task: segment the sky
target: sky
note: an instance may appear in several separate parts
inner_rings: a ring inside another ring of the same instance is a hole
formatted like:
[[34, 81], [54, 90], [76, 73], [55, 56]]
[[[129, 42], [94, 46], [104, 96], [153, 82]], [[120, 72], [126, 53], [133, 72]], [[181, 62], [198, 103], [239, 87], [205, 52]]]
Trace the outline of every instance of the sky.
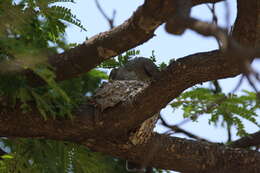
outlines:
[[[141, 56], [149, 57], [154, 49], [158, 64], [162, 62], [168, 63], [170, 59], [174, 58], [175, 59], [194, 53], [208, 51], [217, 49], [218, 45], [214, 38], [210, 37], [203, 37], [189, 30], [185, 32], [185, 34], [181, 36], [175, 36], [167, 34], [164, 30], [164, 26], [163, 25], [155, 31], [156, 37], [136, 48], [136, 49], [141, 51]], [[70, 8], [72, 11], [86, 28], [88, 32], [85, 32], [75, 26], [71, 26], [66, 30], [68, 43], [80, 43], [84, 42], [85, 38], [89, 38], [100, 32], [106, 31], [110, 28], [107, 22], [98, 10], [95, 4], [94, 0], [75, 0], [76, 4], [69, 3], [65, 6]], [[207, 139], [213, 142], [226, 142], [227, 138], [226, 130], [212, 126], [209, 126], [208, 121], [209, 116], [205, 115], [199, 117], [198, 122], [188, 122], [181, 127], [199, 136]], [[116, 9], [115, 26], [119, 25], [129, 18], [137, 8], [139, 6], [143, 4], [144, 0], [131, 0], [127, 1], [113, 0], [98, 0], [108, 16], [112, 16], [112, 11]], [[236, 15], [236, 0], [228, 0], [228, 4], [223, 3], [219, 3], [216, 5], [216, 9], [218, 20], [220, 26], [227, 26], [227, 23], [234, 23]], [[212, 16], [209, 9], [206, 5], [202, 5], [192, 8], [191, 15], [194, 17], [204, 21], [211, 21]], [[175, 112], [168, 106], [160, 112], [168, 122], [172, 124], [177, 124], [182, 121], [182, 112], [178, 110]], [[220, 84], [227, 93], [233, 90], [240, 77], [230, 79], [220, 80]], [[258, 127], [244, 120], [247, 132], [252, 133], [259, 130]], [[240, 88], [243, 89], [251, 90], [253, 89], [245, 81]], [[166, 130], [160, 126], [157, 126], [155, 131], [162, 132]], [[229, 20], [226, 20], [227, 13], [226, 12], [227, 7], [230, 11]], [[253, 63], [253, 67], [259, 67], [260, 63], [259, 61]], [[233, 128], [233, 140], [238, 138], [235, 134], [235, 130]], [[203, 85], [208, 86], [208, 82]], [[260, 118], [258, 118], [258, 122], [260, 122]], [[182, 135], [176, 135], [182, 137]]]

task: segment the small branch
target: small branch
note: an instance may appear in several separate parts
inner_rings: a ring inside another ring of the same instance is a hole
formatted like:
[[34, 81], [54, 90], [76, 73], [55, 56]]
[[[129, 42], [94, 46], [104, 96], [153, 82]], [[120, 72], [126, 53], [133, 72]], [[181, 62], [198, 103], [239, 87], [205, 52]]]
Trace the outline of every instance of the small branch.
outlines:
[[170, 134], [181, 133], [191, 138], [196, 139], [202, 141], [204, 141], [209, 142], [209, 141], [198, 136], [179, 127], [175, 125], [169, 125], [160, 115], [160, 120], [162, 121], [162, 125], [163, 125], [168, 128], [169, 128], [174, 132]]
[[185, 19], [186, 21], [185, 23], [186, 27], [195, 31], [204, 36], [213, 36], [217, 38], [222, 44], [222, 49], [230, 54], [236, 54], [237, 57], [241, 59], [245, 59], [253, 57], [259, 57], [260, 55], [260, 51], [257, 49], [251, 48], [247, 48], [243, 47], [237, 42], [232, 38], [230, 37], [229, 36], [226, 30], [219, 27], [217, 25], [201, 21], [198, 20], [190, 17], [190, 18]]
[[208, 4], [206, 4], [212, 15], [212, 23], [217, 24], [218, 24], [218, 20], [215, 10], [215, 2], [214, 4], [213, 2], [212, 7]]
[[260, 131], [257, 132], [252, 134], [251, 134], [247, 136], [241, 138], [237, 140], [232, 142], [229, 146], [235, 148], [246, 148], [252, 146], [256, 146], [260, 145]]
[[104, 11], [101, 6], [98, 0], [95, 0], [96, 5], [99, 11], [100, 11], [103, 16], [107, 21], [110, 27], [110, 29], [114, 28], [114, 23], [116, 12], [117, 11], [113, 10], [113, 14], [111, 18], [109, 17], [108, 16]]
[[[259, 82], [260, 82], [260, 75], [251, 67], [250, 62], [256, 57], [260, 57], [260, 50], [257, 48], [249, 48], [243, 47], [236, 41], [231, 37], [228, 34], [227, 30], [219, 27], [217, 24], [213, 23], [209, 23], [198, 20], [188, 16], [189, 15], [177, 15], [172, 18], [168, 21], [166, 23], [165, 28], [167, 32], [174, 34], [179, 34], [179, 30], [181, 30], [180, 35], [184, 32], [185, 28], [188, 28], [204, 36], [213, 36], [221, 43], [221, 47], [222, 51], [226, 53], [228, 55], [233, 54], [231, 55], [235, 55], [236, 59], [240, 62], [244, 74], [249, 83], [256, 92], [258, 92], [258, 91], [254, 82], [253, 81], [252, 76], [249, 76], [252, 74], [255, 79]], [[188, 8], [190, 7], [186, 5], [185, 5], [184, 1], [178, 0], [179, 4], [181, 4], [183, 9]]]
[[[206, 4], [212, 15], [212, 23], [218, 25], [218, 20], [215, 9], [216, 5], [215, 7], [215, 2], [214, 4], [213, 2], [212, 7], [208, 4]], [[216, 40], [218, 44], [218, 48], [220, 49], [221, 48], [221, 44], [219, 40], [217, 38]]]
[[245, 76], [243, 75], [242, 75], [239, 80], [237, 84], [233, 90], [232, 89], [231, 93], [235, 93], [239, 88], [242, 84], [243, 80]]

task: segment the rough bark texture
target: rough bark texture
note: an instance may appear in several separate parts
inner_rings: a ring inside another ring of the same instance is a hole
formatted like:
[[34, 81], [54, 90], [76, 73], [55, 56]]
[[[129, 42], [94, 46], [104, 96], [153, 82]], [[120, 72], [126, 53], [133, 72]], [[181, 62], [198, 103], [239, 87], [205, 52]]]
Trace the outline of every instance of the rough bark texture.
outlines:
[[[0, 135], [8, 137], [25, 137], [42, 138], [60, 140], [65, 140], [82, 144], [93, 150], [106, 153], [114, 156], [134, 161], [138, 161], [155, 167], [186, 172], [260, 172], [260, 154], [256, 152], [239, 149], [234, 149], [198, 141], [193, 141], [156, 134], [152, 138], [146, 145], [140, 145], [134, 146], [129, 143], [128, 139], [129, 131], [157, 112], [173, 99], [177, 97], [186, 89], [197, 84], [207, 81], [231, 77], [241, 74], [240, 64], [236, 58], [231, 55], [227, 56], [223, 53], [219, 51], [210, 51], [212, 52], [199, 53], [185, 57], [173, 62], [164, 70], [160, 72], [160, 78], [154, 81], [142, 92], [133, 98], [119, 103], [114, 107], [105, 109], [102, 113], [102, 118], [97, 125], [93, 121], [95, 113], [101, 111], [88, 101], [75, 112], [73, 121], [60, 119], [52, 120], [44, 120], [36, 109], [34, 105], [32, 111], [25, 114], [19, 109], [18, 103], [15, 108], [1, 107], [0, 126]], [[139, 7], [132, 17], [123, 24], [107, 32], [99, 34], [81, 45], [62, 54], [51, 57], [49, 61], [56, 69], [58, 80], [62, 80], [77, 76], [91, 69], [101, 62], [124, 51], [143, 43], [151, 38], [155, 29], [161, 24], [174, 9], [174, 7], [169, 6], [170, 0], [146, 0], [143, 6]], [[234, 36], [241, 44], [253, 47], [259, 31], [259, 22], [259, 0], [238, 0], [238, 16], [234, 31]], [[193, 0], [193, 4], [196, 4], [213, 1]]]
[[237, 3], [238, 12], [237, 15], [237, 19], [234, 26], [234, 31], [232, 35], [238, 42], [244, 46], [249, 47], [253, 47], [257, 46], [255, 41], [260, 38], [257, 38], [257, 33], [259, 33], [260, 15], [260, 2], [256, 0], [251, 0], [249, 4], [248, 2], [242, 0], [238, 0]]
[[180, 172], [199, 173], [228, 173], [232, 172], [245, 173], [256, 173], [260, 171], [259, 163], [260, 161], [260, 153], [236, 148], [229, 148], [219, 144], [210, 144], [206, 142], [198, 142], [169, 136], [165, 135], [154, 134], [153, 138], [145, 145], [132, 146], [120, 143], [115, 144], [108, 141], [105, 142], [106, 148], [102, 147], [102, 148], [99, 147], [100, 145], [98, 141], [83, 144], [98, 151], [101, 151], [119, 157], [123, 157], [129, 160], [136, 161], [145, 165], [151, 165], [158, 168], [169, 169], [175, 168], [173, 169]]

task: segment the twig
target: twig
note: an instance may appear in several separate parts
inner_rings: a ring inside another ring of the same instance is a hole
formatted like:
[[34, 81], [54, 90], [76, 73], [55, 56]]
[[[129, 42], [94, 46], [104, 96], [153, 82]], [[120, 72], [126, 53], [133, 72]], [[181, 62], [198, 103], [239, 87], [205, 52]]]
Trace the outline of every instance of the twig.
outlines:
[[[215, 10], [215, 2], [214, 4], [213, 2], [212, 7], [208, 4], [206, 4], [212, 14], [212, 23], [216, 25], [218, 25], [218, 20]], [[218, 48], [220, 49], [221, 48], [221, 44], [219, 40], [215, 38], [218, 44]]]
[[239, 80], [239, 81], [236, 86], [231, 92], [232, 93], [234, 93], [238, 90], [242, 83], [245, 76], [246, 75], [242, 75], [240, 79]]
[[251, 75], [245, 75], [249, 83], [256, 93], [258, 93], [258, 90], [255, 84], [250, 76]]
[[103, 16], [107, 21], [109, 23], [110, 29], [114, 28], [114, 23], [116, 12], [117, 11], [113, 10], [113, 13], [111, 18], [109, 17], [108, 16], [104, 11], [101, 6], [98, 0], [95, 0], [96, 5], [99, 11], [100, 11]]
[[215, 12], [215, 2], [214, 4], [213, 2], [212, 7], [208, 4], [206, 4], [206, 5], [212, 14], [212, 23], [217, 24], [218, 24], [218, 19]]
[[162, 121], [162, 125], [166, 126], [166, 127], [171, 129], [171, 130], [175, 132], [173, 133], [181, 133], [191, 138], [196, 139], [202, 141], [204, 141], [209, 142], [209, 141], [189, 132], [175, 125], [169, 125], [160, 115], [160, 120]]

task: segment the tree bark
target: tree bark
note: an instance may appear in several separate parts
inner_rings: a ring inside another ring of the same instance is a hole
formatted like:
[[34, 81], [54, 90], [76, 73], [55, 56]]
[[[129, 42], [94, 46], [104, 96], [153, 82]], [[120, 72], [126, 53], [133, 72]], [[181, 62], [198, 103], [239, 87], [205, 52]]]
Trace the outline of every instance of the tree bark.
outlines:
[[[150, 166], [154, 167], [183, 172], [196, 173], [228, 173], [232, 172], [241, 173], [256, 173], [260, 171], [260, 153], [243, 149], [225, 147], [224, 145], [216, 144], [212, 144], [205, 142], [201, 142], [167, 136], [167, 135], [154, 134], [153, 138], [148, 143], [144, 145], [131, 146], [120, 143], [115, 144], [108, 141], [100, 145], [99, 141], [83, 143], [83, 144], [97, 151], [101, 151], [117, 157], [122, 157], [128, 160], [141, 163], [146, 166]], [[108, 147], [98, 147], [101, 146], [105, 145]]]

